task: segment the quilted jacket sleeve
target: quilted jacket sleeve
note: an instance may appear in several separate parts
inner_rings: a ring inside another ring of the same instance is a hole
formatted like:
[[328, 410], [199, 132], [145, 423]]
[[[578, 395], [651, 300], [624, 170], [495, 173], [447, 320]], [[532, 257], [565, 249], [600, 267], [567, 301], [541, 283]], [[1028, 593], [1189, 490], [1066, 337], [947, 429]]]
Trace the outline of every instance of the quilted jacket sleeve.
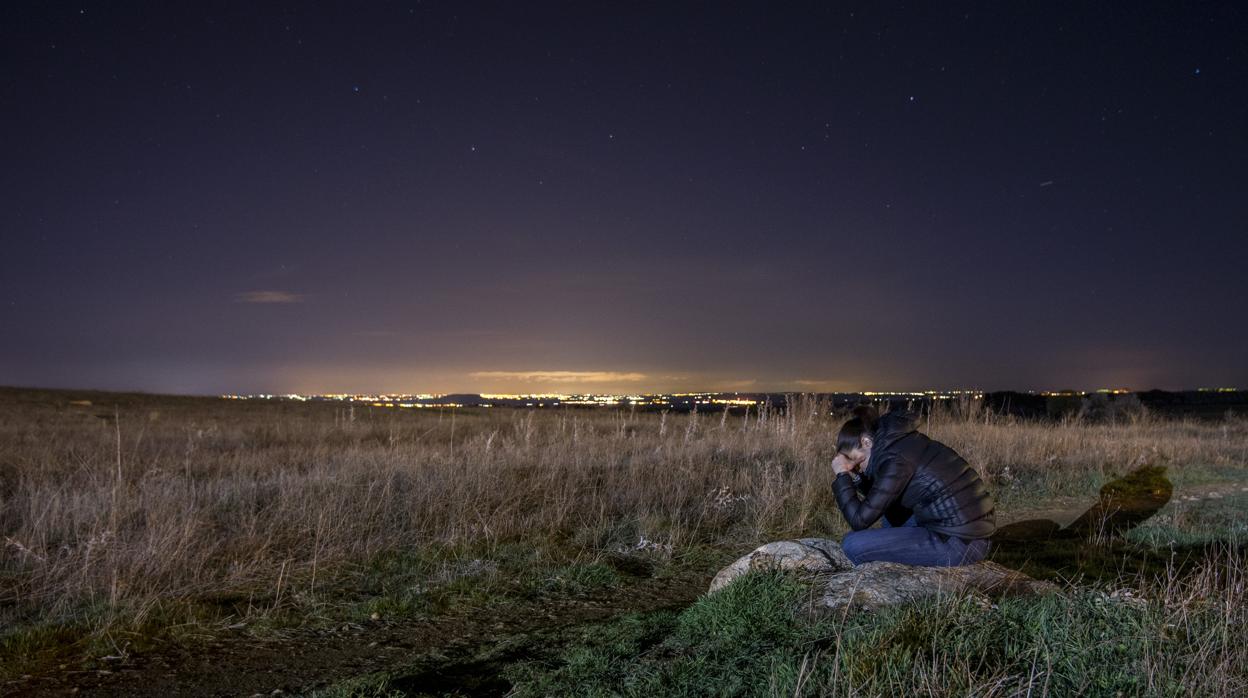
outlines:
[[862, 530], [874, 524], [891, 504], [900, 497], [914, 473], [915, 465], [908, 459], [893, 453], [887, 455], [875, 468], [876, 474], [865, 498], [860, 497], [850, 476], [844, 473], [838, 474], [834, 482], [835, 493], [838, 505], [847, 523], [855, 530]]

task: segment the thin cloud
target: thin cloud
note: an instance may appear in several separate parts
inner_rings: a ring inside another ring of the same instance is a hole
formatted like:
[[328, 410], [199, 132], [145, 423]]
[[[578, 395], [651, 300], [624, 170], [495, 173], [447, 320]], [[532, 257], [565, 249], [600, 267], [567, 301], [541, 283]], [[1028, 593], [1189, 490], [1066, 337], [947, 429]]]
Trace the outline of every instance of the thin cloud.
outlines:
[[235, 302], [254, 304], [290, 304], [303, 302], [304, 295], [284, 291], [272, 290], [258, 290], [239, 293], [235, 294]]
[[788, 383], [799, 388], [817, 391], [832, 392], [847, 392], [853, 390], [853, 386], [842, 380], [820, 379], [794, 379]]
[[645, 380], [647, 376], [641, 373], [631, 372], [596, 371], [480, 371], [469, 374], [473, 378], [529, 381], [558, 382], [582, 382], [601, 383], [634, 382]]

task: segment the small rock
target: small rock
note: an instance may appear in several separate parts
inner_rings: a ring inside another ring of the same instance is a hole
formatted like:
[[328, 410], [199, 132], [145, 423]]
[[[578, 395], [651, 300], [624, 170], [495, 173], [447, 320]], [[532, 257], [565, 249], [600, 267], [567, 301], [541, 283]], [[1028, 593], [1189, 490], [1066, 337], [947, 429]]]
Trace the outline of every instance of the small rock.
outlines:
[[853, 569], [853, 565], [841, 550], [838, 543], [826, 539], [806, 538], [802, 539], [775, 542], [766, 544], [739, 559], [719, 572], [711, 583], [709, 591], [714, 592], [738, 577], [754, 570], [765, 569], [793, 570], [813, 574], [842, 572]]

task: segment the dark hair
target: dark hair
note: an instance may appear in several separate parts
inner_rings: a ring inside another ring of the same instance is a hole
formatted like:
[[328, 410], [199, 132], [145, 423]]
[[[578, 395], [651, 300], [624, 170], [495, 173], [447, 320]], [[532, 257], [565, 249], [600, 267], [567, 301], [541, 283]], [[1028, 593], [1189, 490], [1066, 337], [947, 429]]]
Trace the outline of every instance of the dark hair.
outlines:
[[843, 424], [839, 432], [837, 440], [837, 453], [842, 453], [860, 447], [860, 438], [864, 435], [871, 436], [877, 427], [879, 416], [878, 411], [873, 405], [864, 403], [856, 406], [852, 411], [854, 416]]

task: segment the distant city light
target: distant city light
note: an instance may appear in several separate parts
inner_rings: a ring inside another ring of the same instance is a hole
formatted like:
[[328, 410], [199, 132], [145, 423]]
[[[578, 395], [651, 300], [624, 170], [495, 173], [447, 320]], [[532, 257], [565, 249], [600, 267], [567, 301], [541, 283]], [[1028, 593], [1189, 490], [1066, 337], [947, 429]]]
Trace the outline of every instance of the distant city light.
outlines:
[[[744, 394], [737, 392], [701, 392], [697, 393], [647, 393], [620, 395], [608, 394], [545, 393], [537, 394], [434, 394], [430, 393], [410, 394], [391, 393], [383, 394], [226, 394], [218, 397], [234, 400], [286, 400], [302, 402], [347, 402], [382, 408], [419, 409], [453, 409], [469, 407], [522, 407], [538, 409], [563, 406], [584, 407], [626, 407], [649, 409], [697, 409], [702, 406], [709, 406], [713, 409], [724, 409], [761, 407], [774, 402], [783, 402], [785, 396], [799, 393], [767, 392]], [[981, 389], [957, 389], [952, 390], [902, 391], [875, 391], [820, 393], [832, 396], [833, 401], [858, 399], [916, 401], [981, 400], [989, 393]], [[1138, 392], [1131, 389], [1119, 387], [1092, 390], [1016, 391], [1043, 397], [1082, 397], [1093, 394], [1110, 395], [1124, 395]], [[1234, 393], [1240, 389], [1228, 387], [1198, 388], [1197, 392]]]

